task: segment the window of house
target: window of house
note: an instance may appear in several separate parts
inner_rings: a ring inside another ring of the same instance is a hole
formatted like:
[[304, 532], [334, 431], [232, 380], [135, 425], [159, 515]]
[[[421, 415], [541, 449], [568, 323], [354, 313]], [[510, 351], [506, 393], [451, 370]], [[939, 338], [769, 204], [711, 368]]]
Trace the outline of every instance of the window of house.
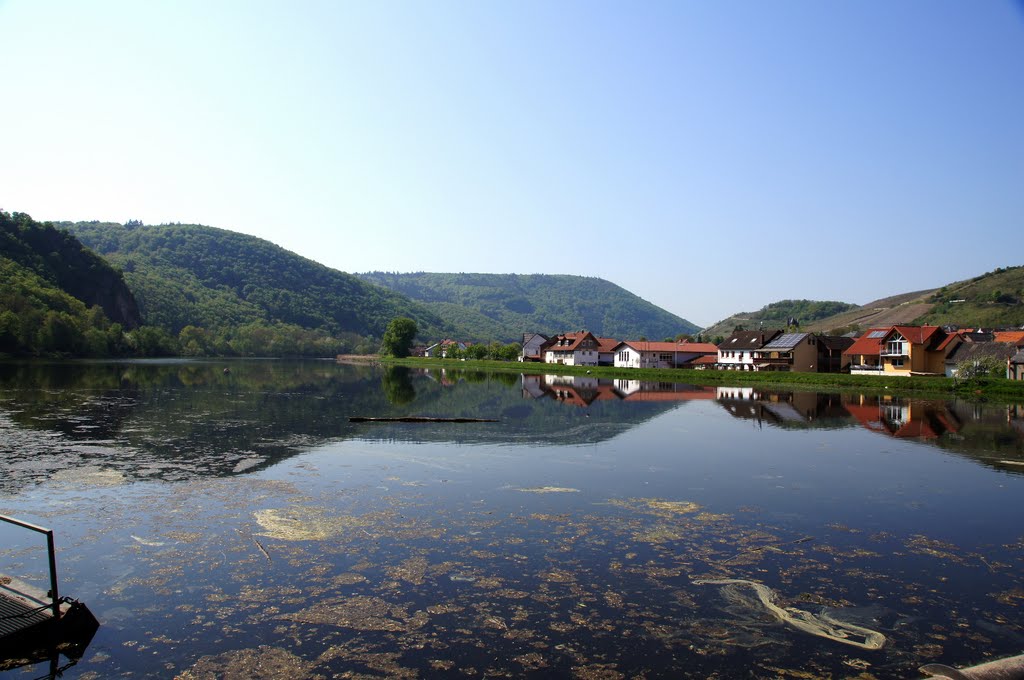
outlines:
[[904, 359], [902, 358], [896, 358], [892, 360], [892, 366], [895, 367], [900, 368], [904, 366]]

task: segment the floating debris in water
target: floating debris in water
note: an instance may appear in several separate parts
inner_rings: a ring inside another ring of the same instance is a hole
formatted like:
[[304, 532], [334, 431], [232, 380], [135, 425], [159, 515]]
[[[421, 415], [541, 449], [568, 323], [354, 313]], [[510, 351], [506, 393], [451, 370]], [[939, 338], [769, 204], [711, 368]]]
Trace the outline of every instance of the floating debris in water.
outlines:
[[823, 613], [817, 616], [809, 612], [792, 607], [782, 608], [775, 604], [775, 592], [763, 584], [744, 579], [726, 578], [728, 579], [698, 579], [693, 582], [698, 585], [746, 586], [754, 590], [760, 603], [773, 615], [781, 621], [801, 631], [848, 645], [873, 650], [881, 649], [885, 645], [886, 638], [882, 633], [837, 619], [828, 614]]

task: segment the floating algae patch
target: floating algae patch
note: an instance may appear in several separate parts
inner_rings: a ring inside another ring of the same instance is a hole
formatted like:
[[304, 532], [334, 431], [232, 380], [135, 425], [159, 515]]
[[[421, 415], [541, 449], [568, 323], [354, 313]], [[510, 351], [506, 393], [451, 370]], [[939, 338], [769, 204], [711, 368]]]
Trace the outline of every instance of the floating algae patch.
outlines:
[[689, 501], [674, 501], [652, 498], [637, 498], [635, 499], [618, 499], [610, 501], [611, 505], [631, 510], [653, 514], [667, 518], [695, 513], [702, 508], [699, 504]]
[[334, 626], [369, 631], [406, 632], [420, 628], [427, 623], [429, 617], [426, 612], [419, 611], [412, 615], [404, 608], [377, 597], [367, 596], [356, 596], [337, 601], [318, 603], [310, 607], [291, 614], [281, 615], [279, 618], [299, 623]]
[[352, 530], [367, 526], [368, 522], [363, 518], [346, 515], [331, 516], [322, 508], [296, 506], [286, 509], [265, 509], [254, 511], [255, 520], [264, 530], [256, 535], [290, 541], [324, 540], [340, 536]]
[[953, 544], [921, 535], [913, 535], [906, 543], [907, 548], [913, 552], [951, 561], [960, 564], [965, 564], [966, 560], [956, 552], [959, 549]]
[[546, 486], [541, 487], [517, 488], [518, 491], [530, 493], [578, 493], [580, 489], [566, 487]]
[[75, 469], [65, 469], [54, 472], [50, 477], [50, 481], [63, 486], [69, 485], [98, 488], [104, 488], [120, 486], [126, 483], [126, 477], [117, 470], [95, 466], [87, 466]]
[[753, 589], [760, 605], [777, 619], [800, 631], [859, 648], [873, 650], [881, 649], [887, 640], [882, 633], [847, 622], [841, 621], [826, 613], [817, 616], [809, 612], [792, 607], [782, 608], [775, 604], [775, 592], [763, 584], [743, 579], [726, 579], [698, 579], [693, 582], [698, 585], [724, 585], [723, 594], [733, 602], [745, 605], [750, 601], [738, 593], [735, 587], [747, 587]]
[[429, 564], [426, 558], [418, 556], [404, 560], [399, 566], [385, 568], [388, 576], [394, 579], [405, 581], [414, 585], [421, 585], [425, 582], [425, 577]]
[[179, 680], [246, 680], [250, 679], [263, 680], [282, 680], [307, 677], [314, 665], [283, 649], [265, 646], [256, 648], [231, 651], [219, 655], [202, 657], [188, 670], [177, 676]]

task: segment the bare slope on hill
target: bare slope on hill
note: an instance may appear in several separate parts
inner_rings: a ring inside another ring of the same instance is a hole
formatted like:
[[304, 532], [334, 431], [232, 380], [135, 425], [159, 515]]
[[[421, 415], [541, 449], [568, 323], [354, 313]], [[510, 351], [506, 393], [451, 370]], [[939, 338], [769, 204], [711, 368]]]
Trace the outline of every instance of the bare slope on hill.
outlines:
[[931, 311], [934, 304], [928, 300], [937, 288], [891, 296], [874, 301], [852, 310], [819, 320], [804, 327], [807, 331], [825, 332], [844, 329], [848, 327], [857, 326], [862, 329], [912, 323], [917, 319]]

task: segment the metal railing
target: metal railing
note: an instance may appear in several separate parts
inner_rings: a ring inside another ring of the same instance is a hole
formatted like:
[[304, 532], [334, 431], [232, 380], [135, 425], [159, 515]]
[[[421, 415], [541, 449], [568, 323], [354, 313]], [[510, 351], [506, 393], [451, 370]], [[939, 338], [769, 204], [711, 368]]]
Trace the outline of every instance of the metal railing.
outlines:
[[50, 585], [50, 590], [48, 594], [51, 599], [51, 605], [53, 616], [55, 620], [60, 618], [60, 599], [58, 591], [55, 552], [53, 531], [49, 529], [45, 528], [4, 515], [0, 515], [0, 521], [24, 528], [45, 535], [47, 539], [47, 546], [49, 567]]

